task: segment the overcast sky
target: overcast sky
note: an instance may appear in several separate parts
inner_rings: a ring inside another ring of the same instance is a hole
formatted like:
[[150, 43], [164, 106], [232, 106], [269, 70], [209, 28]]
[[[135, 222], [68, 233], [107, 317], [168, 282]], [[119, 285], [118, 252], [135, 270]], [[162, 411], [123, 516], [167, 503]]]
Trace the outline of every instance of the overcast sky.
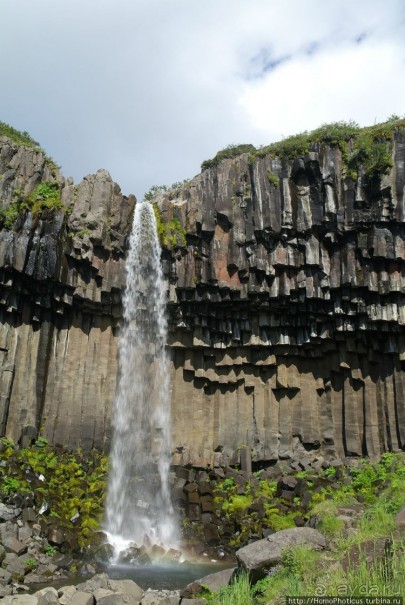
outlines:
[[76, 182], [100, 168], [106, 168], [125, 194], [134, 193], [139, 197], [154, 184], [168, 184], [197, 175], [202, 162], [230, 143], [268, 144], [291, 134], [315, 128], [325, 122], [351, 119], [365, 126], [405, 112], [405, 0], [193, 0], [0, 0], [0, 119], [20, 130], [27, 130], [61, 166], [65, 176], [73, 176]]

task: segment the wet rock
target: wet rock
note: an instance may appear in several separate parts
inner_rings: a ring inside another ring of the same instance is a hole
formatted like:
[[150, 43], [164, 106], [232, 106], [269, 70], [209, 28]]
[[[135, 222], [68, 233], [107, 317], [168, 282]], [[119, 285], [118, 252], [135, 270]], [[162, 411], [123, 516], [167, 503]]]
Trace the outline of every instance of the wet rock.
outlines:
[[106, 562], [110, 560], [114, 554], [114, 550], [113, 546], [107, 543], [104, 544], [103, 544], [98, 548], [97, 548], [94, 554], [96, 561]]
[[141, 553], [141, 549], [136, 546], [132, 546], [119, 553], [119, 562], [122, 563], [129, 563], [137, 561]]

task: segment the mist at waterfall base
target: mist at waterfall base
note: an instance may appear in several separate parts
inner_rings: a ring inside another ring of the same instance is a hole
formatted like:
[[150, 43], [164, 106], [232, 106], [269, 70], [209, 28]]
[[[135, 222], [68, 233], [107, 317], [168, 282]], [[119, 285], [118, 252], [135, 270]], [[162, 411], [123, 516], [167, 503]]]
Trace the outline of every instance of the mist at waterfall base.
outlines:
[[167, 322], [165, 314], [166, 289], [162, 274], [160, 259], [161, 253], [153, 207], [149, 202], [140, 202], [136, 206], [128, 256], [126, 263], [126, 287], [123, 299], [124, 324], [120, 335], [118, 388], [113, 413], [113, 432], [110, 459], [110, 471], [107, 496], [105, 528], [109, 542], [114, 548], [113, 562], [118, 562], [121, 553], [130, 547], [141, 547], [157, 545], [166, 550], [177, 548], [179, 542], [177, 526], [169, 491], [170, 445], [170, 389], [168, 359], [166, 351], [167, 331]]

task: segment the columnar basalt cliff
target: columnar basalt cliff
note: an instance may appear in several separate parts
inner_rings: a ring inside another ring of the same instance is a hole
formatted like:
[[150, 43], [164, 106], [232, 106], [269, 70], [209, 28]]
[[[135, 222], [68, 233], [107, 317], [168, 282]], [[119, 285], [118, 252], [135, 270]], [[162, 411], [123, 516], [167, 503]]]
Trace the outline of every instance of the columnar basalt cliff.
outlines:
[[[87, 177], [77, 186], [62, 177], [58, 169], [41, 151], [16, 145], [8, 138], [0, 137], [0, 194], [3, 211], [0, 241], [0, 431], [16, 441], [25, 435], [28, 440], [40, 432], [53, 442], [70, 448], [103, 448], [109, 435], [110, 409], [116, 382], [118, 325], [121, 315], [121, 292], [125, 282], [125, 264], [126, 236], [130, 233], [135, 197], [124, 197], [107, 172], [103, 170]], [[38, 209], [43, 201], [43, 191], [37, 186], [44, 183], [49, 187], [57, 183], [61, 199], [54, 207]], [[27, 208], [25, 202], [30, 196], [34, 208]], [[10, 213], [15, 207], [17, 219]]]
[[[321, 453], [328, 456], [374, 456], [387, 449], [399, 450], [405, 446], [405, 375], [404, 242], [405, 131], [397, 128], [392, 139], [392, 169], [369, 175], [361, 164], [354, 176], [339, 146], [313, 145], [310, 151], [292, 159], [244, 154], [217, 162], [182, 187], [153, 198], [164, 244], [162, 259], [169, 289], [170, 345], [172, 352], [173, 463], [202, 465], [238, 462], [239, 448], [247, 446], [258, 461]], [[117, 374], [116, 343], [121, 312], [121, 293], [124, 282], [125, 237], [129, 234], [135, 198], [124, 198], [105, 170], [87, 178], [77, 187], [54, 169], [40, 152], [17, 146], [2, 138], [0, 156], [0, 194], [3, 208], [35, 191], [39, 182], [59, 183], [62, 208], [20, 212], [12, 227], [4, 225], [0, 235], [0, 367], [2, 432], [16, 439], [40, 431], [53, 442], [69, 447], [102, 447], [108, 445], [110, 412]]]
[[245, 444], [252, 449], [255, 460], [286, 458], [315, 450], [333, 456], [374, 456], [387, 449], [396, 450], [405, 446], [405, 330], [404, 288], [405, 232], [404, 181], [405, 135], [403, 130], [394, 134], [392, 168], [388, 174], [367, 179], [361, 166], [356, 179], [348, 176], [340, 148], [314, 144], [313, 151], [293, 160], [255, 158], [245, 154], [205, 170], [186, 187], [162, 198], [158, 204], [167, 225], [176, 216], [184, 226], [190, 244], [186, 255], [177, 253], [165, 263], [172, 285], [172, 341], [174, 365], [173, 395], [174, 443], [180, 445], [175, 459], [184, 462], [235, 462], [237, 450]]

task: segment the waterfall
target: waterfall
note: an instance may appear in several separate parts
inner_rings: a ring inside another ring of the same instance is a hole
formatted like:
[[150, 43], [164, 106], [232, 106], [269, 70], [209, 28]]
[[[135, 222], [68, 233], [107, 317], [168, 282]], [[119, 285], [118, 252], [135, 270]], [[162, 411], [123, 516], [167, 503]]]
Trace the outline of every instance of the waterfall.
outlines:
[[110, 543], [114, 546], [116, 554], [132, 543], [140, 546], [145, 543], [159, 544], [165, 548], [177, 546], [176, 524], [169, 491], [170, 441], [170, 392], [168, 358], [166, 350], [167, 333], [166, 306], [166, 290], [160, 262], [160, 249], [153, 206], [146, 201], [136, 205], [128, 257], [126, 264], [126, 287], [123, 299], [124, 323], [119, 342], [119, 367], [118, 386], [113, 413], [113, 432], [110, 459], [110, 470], [106, 510], [106, 529]]

